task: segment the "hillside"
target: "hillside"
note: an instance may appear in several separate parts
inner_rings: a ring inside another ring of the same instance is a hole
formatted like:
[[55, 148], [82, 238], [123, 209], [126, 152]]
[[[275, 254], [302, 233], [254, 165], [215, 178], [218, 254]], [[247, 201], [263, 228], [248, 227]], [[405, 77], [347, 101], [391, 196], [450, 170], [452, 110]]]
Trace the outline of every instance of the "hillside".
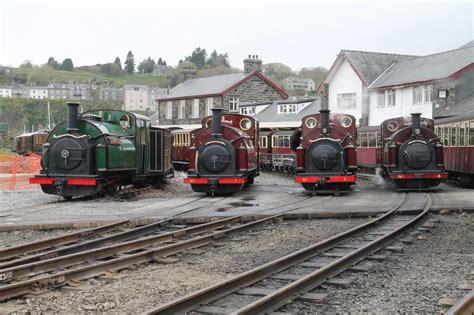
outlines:
[[32, 68], [20, 68], [0, 67], [0, 84], [6, 85], [14, 83], [16, 84], [39, 85], [46, 85], [50, 82], [59, 83], [67, 83], [70, 81], [75, 81], [81, 83], [86, 83], [107, 84], [108, 86], [121, 87], [126, 84], [140, 84], [154, 86], [166, 87], [169, 83], [169, 79], [163, 76], [154, 76], [151, 74], [136, 73], [130, 74], [123, 72], [116, 76], [112, 76], [97, 72], [87, 71], [79, 69], [75, 69], [71, 71], [56, 70], [47, 66], [43, 66]]

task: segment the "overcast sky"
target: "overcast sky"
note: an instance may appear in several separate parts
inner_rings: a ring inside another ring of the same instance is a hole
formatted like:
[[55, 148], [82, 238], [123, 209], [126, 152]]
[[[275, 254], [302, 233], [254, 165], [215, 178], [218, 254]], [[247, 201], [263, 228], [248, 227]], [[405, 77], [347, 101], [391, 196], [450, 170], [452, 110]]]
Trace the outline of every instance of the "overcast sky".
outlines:
[[265, 63], [281, 62], [296, 70], [302, 67], [317, 66], [330, 67], [340, 49], [347, 49], [422, 55], [453, 49], [473, 39], [474, 27], [473, 19], [474, 11], [473, 1], [421, 2], [406, 1], [396, 2], [345, 2], [269, 1], [202, 1], [169, 1], [157, 3], [134, 1], [18, 1], [0, 0], [0, 64], [17, 66], [27, 59], [37, 64], [44, 64], [51, 55], [60, 61], [67, 57], [71, 58], [76, 66], [110, 62], [119, 56], [123, 62], [128, 51], [132, 50], [137, 62], [149, 56], [156, 60], [160, 56], [172, 66], [197, 47], [228, 53], [232, 66], [242, 68], [242, 60], [249, 54], [257, 54]]

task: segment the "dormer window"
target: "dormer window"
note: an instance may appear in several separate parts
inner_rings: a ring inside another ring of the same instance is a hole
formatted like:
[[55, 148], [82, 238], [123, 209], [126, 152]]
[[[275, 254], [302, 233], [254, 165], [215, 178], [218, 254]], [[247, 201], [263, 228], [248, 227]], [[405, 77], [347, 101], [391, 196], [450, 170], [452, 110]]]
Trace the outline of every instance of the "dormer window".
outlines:
[[295, 104], [280, 104], [282, 105], [278, 105], [278, 114], [283, 114], [296, 113], [297, 111], [297, 105]]

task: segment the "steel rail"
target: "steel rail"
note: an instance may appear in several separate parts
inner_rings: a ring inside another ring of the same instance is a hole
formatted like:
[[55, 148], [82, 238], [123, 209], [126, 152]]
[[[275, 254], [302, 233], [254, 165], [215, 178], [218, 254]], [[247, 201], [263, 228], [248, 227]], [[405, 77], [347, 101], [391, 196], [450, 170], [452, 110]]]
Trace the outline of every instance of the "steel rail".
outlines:
[[446, 315], [457, 315], [474, 314], [474, 290], [472, 290], [468, 293], [450, 308], [446, 313]]
[[[198, 210], [206, 206], [199, 206], [180, 213], [158, 222], [152, 223], [133, 229], [108, 236], [62, 247], [63, 248], [54, 248], [46, 252], [41, 252], [31, 255], [6, 262], [0, 264], [0, 270], [25, 264], [29, 264], [38, 261], [66, 255], [69, 255], [83, 251], [101, 247], [118, 241], [126, 241], [133, 238], [156, 232], [162, 227], [172, 223], [173, 219], [194, 211]], [[107, 231], [100, 232], [101, 227], [92, 229], [92, 232], [99, 231], [91, 235], [87, 234], [82, 238], [76, 240], [74, 237], [83, 235], [81, 233], [90, 233], [89, 231], [77, 232], [48, 240], [53, 240], [52, 248], [62, 241], [67, 241], [69, 237], [72, 237], [73, 243], [83, 239], [87, 239]], [[27, 250], [36, 246], [36, 241], [25, 245]], [[193, 201], [189, 201], [177, 207], [179, 207], [187, 205], [195, 201], [203, 199], [204, 196]], [[11, 253], [22, 245], [6, 249]], [[48, 239], [40, 241], [40, 245], [47, 246]], [[132, 219], [120, 222], [126, 224], [143, 216]], [[308, 198], [295, 202], [298, 203], [307, 200]], [[67, 245], [66, 242], [60, 245]], [[0, 275], [0, 282], [2, 278]]]
[[[30, 293], [41, 287], [56, 285], [62, 285], [72, 280], [77, 280], [101, 274], [109, 270], [121, 269], [132, 264], [138, 264], [152, 261], [158, 258], [167, 256], [179, 253], [185, 250], [204, 246], [210, 244], [215, 241], [249, 228], [272, 222], [279, 219], [283, 219], [285, 213], [303, 208], [304, 206], [290, 208], [275, 215], [270, 216], [221, 231], [218, 230], [211, 234], [152, 249], [146, 250], [138, 253], [121, 255], [120, 257], [70, 270], [2, 286], [0, 286], [0, 301]], [[152, 243], [156, 241], [152, 239], [162, 237], [160, 235], [143, 240], [138, 240], [123, 244], [118, 244], [114, 246], [106, 248], [101, 248], [88, 252], [84, 252], [73, 255], [55, 258], [39, 263], [44, 270], [55, 266], [64, 266], [64, 261], [71, 259], [84, 262], [84, 258], [89, 254], [88, 261], [93, 257], [101, 257], [100, 251], [108, 252], [107, 256], [124, 250], [129, 253], [132, 249], [129, 246], [143, 247], [145, 243]], [[169, 240], [172, 240], [172, 236], [183, 232], [183, 230], [188, 230], [187, 235], [192, 234], [197, 234], [209, 231], [211, 227], [217, 228], [228, 225], [231, 222], [239, 222], [245, 215], [241, 215], [216, 221], [193, 227], [168, 233], [165, 237]], [[40, 268], [32, 264], [26, 268], [21, 267], [21, 271], [17, 271], [16, 275], [26, 275], [27, 270], [33, 271]], [[13, 271], [0, 270], [0, 276], [6, 279], [13, 279]], [[311, 198], [309, 197], [295, 203], [299, 203]], [[57, 262], [62, 259], [62, 263]]]
[[433, 201], [432, 197], [428, 193], [428, 201], [423, 211], [414, 218], [401, 226], [340, 258], [325, 266], [271, 293], [236, 311], [235, 314], [259, 314], [275, 310], [282, 306], [287, 304], [289, 300], [291, 300], [309, 291], [325, 282], [328, 279], [337, 275], [348, 268], [352, 265], [362, 260], [366, 257], [382, 248], [396, 237], [400, 235], [417, 223], [428, 213], [431, 208]]
[[[135, 220], [140, 219], [146, 215], [130, 218], [132, 219], [123, 220], [106, 225], [93, 228], [80, 232], [74, 232], [64, 235], [43, 240], [28, 243], [3, 249], [0, 250], [0, 262], [17, 256], [34, 252], [62, 245], [66, 245], [94, 237], [100, 234], [108, 232], [131, 223]], [[11, 261], [4, 263], [0, 263], [0, 269], [6, 268], [14, 265], [38, 260], [47, 257], [59, 256], [54, 253], [60, 250], [53, 250], [46, 253], [34, 255], [30, 257], [24, 257], [17, 260]], [[137, 228], [141, 231], [147, 231], [146, 226], [157, 227], [161, 223], [170, 219], [171, 218], [166, 219]], [[185, 206], [193, 202], [203, 199], [204, 198], [198, 198], [184, 203], [175, 207], [177, 208]], [[178, 215], [170, 217], [173, 218], [201, 208], [203, 207], [197, 207], [178, 214]], [[67, 252], [67, 248], [60, 249], [69, 254], [73, 252]], [[133, 234], [133, 230], [125, 231]], [[89, 246], [94, 245], [91, 242]], [[121, 236], [121, 237], [125, 237], [126, 234]], [[100, 240], [92, 240], [94, 242]]]
[[233, 278], [182, 297], [153, 309], [146, 312], [146, 314], [174, 314], [189, 311], [197, 306], [207, 304], [226, 296], [242, 288], [253, 284], [274, 274], [313, 257], [319, 253], [334, 247], [341, 242], [349, 239], [370, 227], [372, 227], [384, 220], [396, 212], [406, 202], [406, 194], [404, 194], [403, 200], [394, 208], [380, 217], [336, 235], [312, 245], [245, 272]]
[[222, 231], [217, 231], [212, 234], [202, 236], [157, 248], [132, 254], [86, 266], [58, 273], [3, 286], [0, 287], [0, 302], [13, 297], [19, 296], [33, 292], [39, 288], [54, 285], [63, 285], [72, 280], [78, 280], [92, 276], [97, 276], [107, 271], [121, 269], [133, 264], [139, 264], [155, 260], [159, 258], [179, 253], [185, 250], [204, 246], [232, 234], [237, 233], [245, 229], [273, 221], [283, 217], [284, 214], [278, 214], [248, 223]]

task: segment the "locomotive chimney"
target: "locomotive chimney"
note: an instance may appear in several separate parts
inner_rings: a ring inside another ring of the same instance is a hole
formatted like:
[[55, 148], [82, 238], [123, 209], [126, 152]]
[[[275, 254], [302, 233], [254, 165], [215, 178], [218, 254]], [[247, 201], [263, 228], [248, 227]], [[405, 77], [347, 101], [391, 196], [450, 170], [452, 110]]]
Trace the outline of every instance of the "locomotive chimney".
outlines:
[[221, 135], [221, 127], [222, 113], [223, 109], [221, 108], [212, 108], [212, 134], [213, 136], [217, 136]]
[[321, 129], [321, 133], [323, 134], [327, 134], [329, 130], [329, 114], [330, 110], [326, 109], [321, 109], [320, 112], [320, 117], [321, 123], [320, 121]]
[[78, 116], [78, 106], [81, 104], [74, 102], [69, 102], [67, 103], [68, 109], [68, 123], [66, 131], [69, 133], [77, 132], [78, 130], [77, 126]]
[[415, 136], [419, 134], [420, 133], [421, 121], [421, 117], [420, 119], [421, 113], [413, 113], [411, 114], [412, 118], [412, 136]]

